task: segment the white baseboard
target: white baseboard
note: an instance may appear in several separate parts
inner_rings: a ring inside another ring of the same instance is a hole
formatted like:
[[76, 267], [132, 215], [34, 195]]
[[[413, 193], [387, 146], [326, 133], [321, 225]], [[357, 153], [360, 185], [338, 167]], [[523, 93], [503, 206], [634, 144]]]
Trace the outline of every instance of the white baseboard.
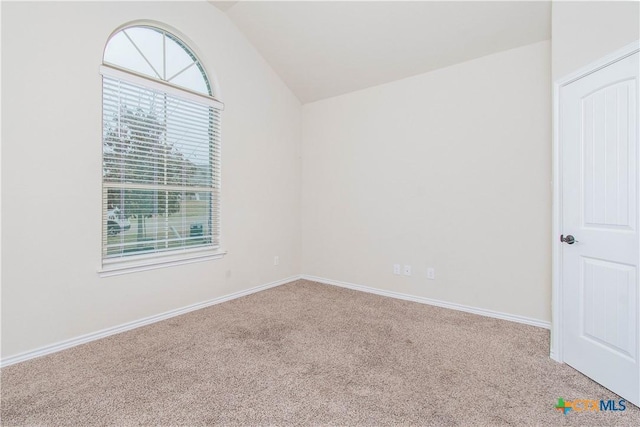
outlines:
[[547, 329], [551, 329], [551, 322], [510, 314], [454, 303], [434, 299], [378, 289], [366, 286], [339, 281], [303, 274], [301, 278], [307, 280], [365, 292], [388, 297], [446, 308], [475, 314], [519, 323]]
[[4, 367], [31, 359], [50, 354], [123, 332], [164, 320], [190, 312], [235, 299], [294, 281], [302, 277], [297, 275], [234, 293], [184, 307], [141, 319], [73, 338], [53, 344], [5, 358], [0, 361], [0, 367]]
[[[550, 322], [479, 308], [454, 303], [378, 289], [366, 286], [339, 281], [308, 275], [297, 275], [234, 293], [159, 314], [77, 337], [5, 358], [0, 361], [0, 367], [4, 367], [21, 362], [60, 351], [113, 335], [174, 317], [193, 311], [211, 306], [285, 284], [296, 280], [303, 279], [321, 283], [399, 299], [451, 309], [548, 329], [552, 328]], [[553, 352], [551, 357], [555, 359]]]

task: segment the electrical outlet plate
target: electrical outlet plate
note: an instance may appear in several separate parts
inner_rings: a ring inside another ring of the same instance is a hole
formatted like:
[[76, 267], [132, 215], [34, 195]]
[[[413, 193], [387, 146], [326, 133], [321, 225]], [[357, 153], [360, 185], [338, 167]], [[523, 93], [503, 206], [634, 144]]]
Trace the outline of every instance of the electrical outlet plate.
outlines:
[[428, 268], [427, 271], [427, 278], [431, 280], [435, 280], [435, 269], [433, 268]]
[[401, 268], [400, 264], [394, 264], [393, 267], [393, 273], [396, 275], [401, 275]]
[[274, 266], [278, 266], [279, 264], [279, 256], [274, 256]]
[[407, 276], [411, 276], [411, 266], [409, 265], [404, 265], [404, 275]]

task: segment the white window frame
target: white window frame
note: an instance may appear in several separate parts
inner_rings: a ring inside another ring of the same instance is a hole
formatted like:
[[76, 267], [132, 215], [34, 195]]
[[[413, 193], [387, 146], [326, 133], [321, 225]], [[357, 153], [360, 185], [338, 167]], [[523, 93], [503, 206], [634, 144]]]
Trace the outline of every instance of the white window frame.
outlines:
[[[102, 277], [106, 277], [160, 268], [218, 259], [222, 258], [227, 253], [222, 249], [221, 232], [220, 230], [216, 236], [220, 243], [216, 246], [203, 246], [191, 248], [181, 248], [174, 250], [129, 255], [125, 257], [113, 258], [105, 258], [104, 248], [101, 248], [101, 266], [98, 270], [98, 274]], [[141, 74], [104, 61], [100, 68], [100, 75], [106, 76], [153, 89], [194, 102], [209, 106], [220, 111], [224, 110], [224, 104], [213, 96], [204, 94], [178, 86], [168, 82]], [[211, 201], [218, 205], [218, 215], [220, 211], [219, 206], [220, 202], [221, 180], [220, 173], [221, 161], [220, 154], [215, 165], [218, 175], [218, 195]], [[105, 204], [103, 199], [101, 203], [102, 218], [104, 214]], [[101, 234], [106, 232], [104, 224], [101, 224]], [[217, 227], [221, 230], [221, 221], [218, 217]], [[102, 180], [103, 196], [106, 198], [104, 188], [105, 184]], [[174, 35], [163, 29], [153, 26], [159, 30]], [[151, 27], [144, 23], [142, 26]]]

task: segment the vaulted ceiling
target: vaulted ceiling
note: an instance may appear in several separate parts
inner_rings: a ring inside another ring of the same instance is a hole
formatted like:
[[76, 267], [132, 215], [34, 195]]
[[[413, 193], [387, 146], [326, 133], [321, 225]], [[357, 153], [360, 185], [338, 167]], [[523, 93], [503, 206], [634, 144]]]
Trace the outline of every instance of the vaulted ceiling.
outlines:
[[393, 1], [375, 2], [299, 1], [295, 2], [249, 1], [213, 1], [214, 5], [225, 12], [270, 64], [303, 103], [311, 102], [411, 76], [501, 51], [548, 39], [550, 35], [551, 7], [548, 1], [431, 1], [413, 2]]

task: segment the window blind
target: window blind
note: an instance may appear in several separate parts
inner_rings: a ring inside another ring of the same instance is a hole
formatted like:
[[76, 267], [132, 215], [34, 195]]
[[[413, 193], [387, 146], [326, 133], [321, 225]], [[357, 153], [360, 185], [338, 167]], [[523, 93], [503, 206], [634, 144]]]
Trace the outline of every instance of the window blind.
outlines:
[[103, 73], [103, 258], [106, 262], [133, 256], [206, 247], [215, 248], [219, 246], [220, 226], [220, 110], [204, 96], [201, 100], [189, 93], [184, 96], [174, 87], [151, 86]]

